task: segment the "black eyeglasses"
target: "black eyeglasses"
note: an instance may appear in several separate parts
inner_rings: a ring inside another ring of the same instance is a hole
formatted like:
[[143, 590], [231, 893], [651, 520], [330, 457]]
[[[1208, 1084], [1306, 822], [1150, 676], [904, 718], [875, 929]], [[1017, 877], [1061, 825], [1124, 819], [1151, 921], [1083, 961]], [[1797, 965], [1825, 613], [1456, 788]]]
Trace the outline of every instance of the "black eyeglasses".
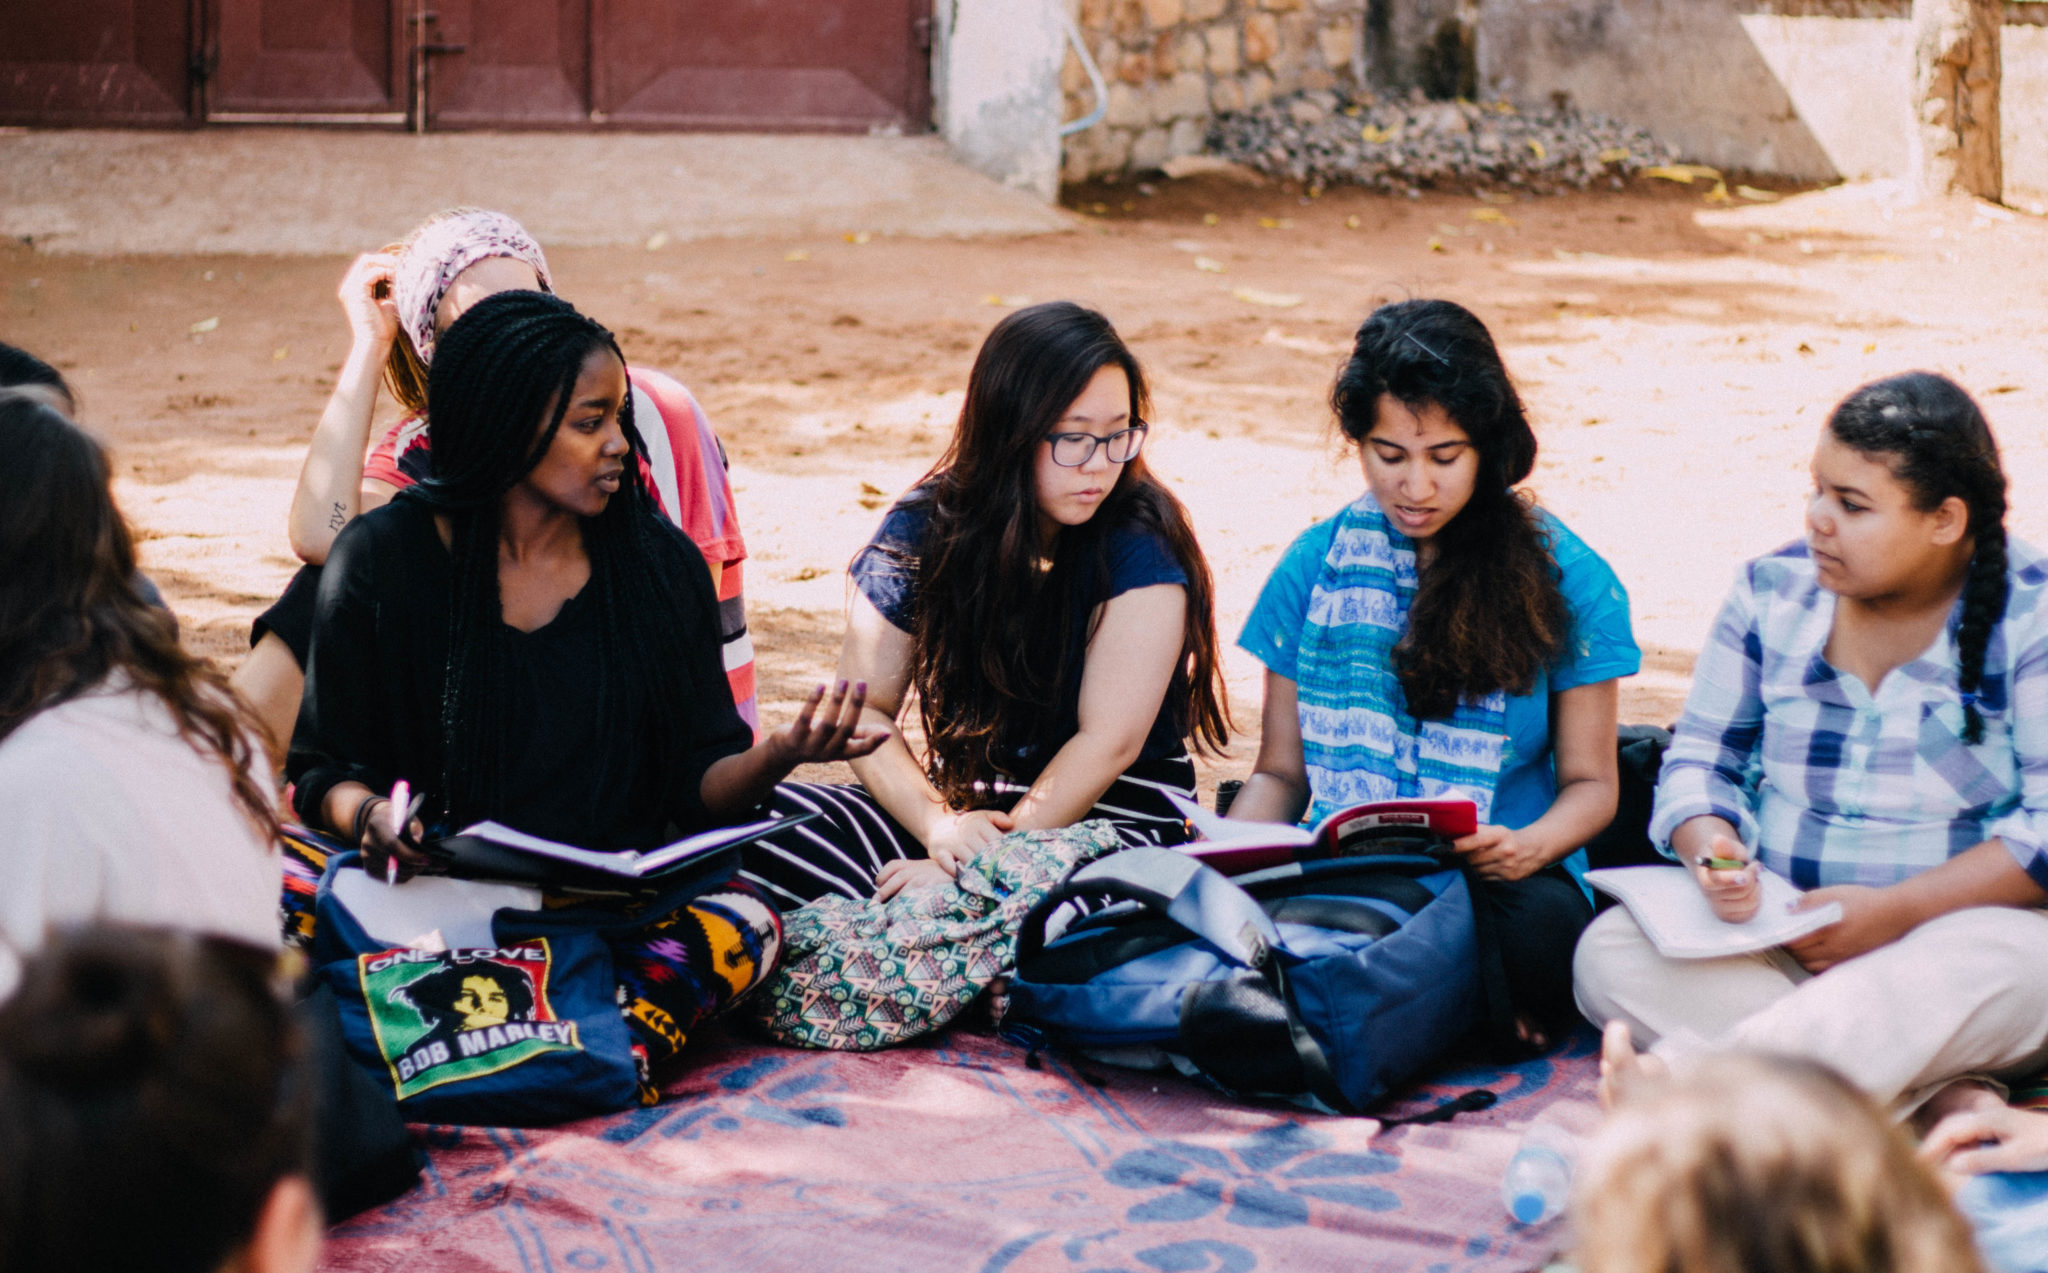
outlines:
[[1120, 464], [1130, 462], [1139, 453], [1150, 426], [1140, 423], [1103, 437], [1082, 432], [1050, 433], [1046, 439], [1051, 445], [1053, 462], [1063, 467], [1078, 468], [1090, 463], [1098, 447], [1103, 448], [1110, 462]]

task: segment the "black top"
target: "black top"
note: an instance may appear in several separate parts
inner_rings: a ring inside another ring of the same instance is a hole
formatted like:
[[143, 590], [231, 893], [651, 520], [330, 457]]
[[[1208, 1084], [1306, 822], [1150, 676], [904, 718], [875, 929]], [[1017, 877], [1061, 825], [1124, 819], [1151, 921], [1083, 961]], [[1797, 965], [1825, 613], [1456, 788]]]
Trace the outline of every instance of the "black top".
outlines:
[[[1068, 626], [1064, 635], [1065, 676], [1058, 687], [1058, 708], [1050, 719], [1023, 722], [1003, 730], [1000, 749], [1008, 756], [1003, 770], [1012, 778], [1031, 782], [1079, 729], [1078, 706], [1086, 649], [1094, 613], [1100, 605], [1125, 592], [1155, 584], [1187, 585], [1187, 574], [1163, 538], [1147, 527], [1128, 522], [1112, 527], [1072, 528], [1061, 533], [1087, 543], [1087, 531], [1102, 535], [1104, 572], [1098, 572], [1079, 559], [1056, 561], [1051, 585], [1068, 589]], [[891, 624], [906, 632], [913, 630], [917, 605], [916, 586], [917, 561], [930, 524], [930, 504], [915, 490], [892, 507], [868, 545], [854, 558], [849, 572], [862, 593]], [[1177, 670], [1136, 763], [1178, 756], [1185, 752], [1185, 725], [1176, 706], [1186, 700], [1185, 674]], [[1051, 670], [1063, 652], [1049, 634], [1042, 647], [1026, 651], [1026, 661]]]
[[[508, 728], [500, 809], [453, 811], [458, 824], [486, 817], [541, 837], [601, 849], [650, 847], [718, 823], [701, 803], [700, 782], [711, 763], [751, 746], [752, 732], [736, 712], [722, 664], [716, 598], [702, 555], [679, 531], [661, 519], [687, 606], [675, 619], [691, 658], [674, 672], [675, 700], [658, 702], [634, 686], [620, 687], [632, 742], [618, 750], [636, 763], [611, 769], [605, 765], [597, 710], [604, 677], [625, 674], [607, 665], [601, 605], [588, 584], [546, 625], [529, 633], [502, 626], [505, 699], [498, 712]], [[453, 585], [452, 560], [423, 501], [401, 498], [352, 520], [335, 541], [321, 576], [303, 701], [287, 764], [299, 817], [317, 827], [324, 797], [339, 781], [358, 780], [381, 794], [403, 777], [435, 807], [443, 769], [441, 715]]]

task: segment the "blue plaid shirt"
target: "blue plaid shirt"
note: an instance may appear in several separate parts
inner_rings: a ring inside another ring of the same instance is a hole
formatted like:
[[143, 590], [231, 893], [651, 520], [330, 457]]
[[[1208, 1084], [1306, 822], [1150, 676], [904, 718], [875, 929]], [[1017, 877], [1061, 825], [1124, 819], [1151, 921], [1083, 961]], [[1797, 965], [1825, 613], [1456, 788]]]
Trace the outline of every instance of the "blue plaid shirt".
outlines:
[[1687, 818], [1714, 814], [1734, 824], [1767, 866], [1803, 888], [1847, 884], [1887, 887], [1996, 836], [2037, 883], [2048, 885], [2048, 561], [2014, 539], [2008, 545], [2011, 590], [2005, 616], [1990, 638], [1977, 704], [1986, 724], [1982, 743], [1965, 746], [1953, 621], [1925, 654], [1894, 669], [1873, 693], [1857, 678], [1837, 671], [1824, 658], [1836, 597], [1819, 586], [1807, 548], [1800, 542], [1748, 563], [1730, 594], [1698, 659], [1689, 696], [1658, 783], [1650, 837], [1669, 854], [1669, 836]]

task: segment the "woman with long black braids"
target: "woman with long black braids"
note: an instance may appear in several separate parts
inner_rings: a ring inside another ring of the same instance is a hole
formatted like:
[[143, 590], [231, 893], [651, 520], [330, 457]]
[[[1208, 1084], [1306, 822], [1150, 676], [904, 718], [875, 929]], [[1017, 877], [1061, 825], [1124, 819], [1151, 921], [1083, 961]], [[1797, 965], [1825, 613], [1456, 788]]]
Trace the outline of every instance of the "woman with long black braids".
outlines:
[[[320, 585], [305, 701], [288, 764], [301, 819], [363, 849], [373, 873], [393, 856], [408, 876], [425, 861], [396, 834], [384, 794], [401, 778], [428, 795], [421, 827], [447, 831], [486, 817], [542, 837], [603, 849], [641, 847], [753, 816], [795, 764], [865, 756], [882, 738], [857, 726], [865, 687], [841, 685], [818, 718], [822, 685], [793, 722], [753, 745], [722, 670], [716, 597], [700, 552], [653, 509], [632, 456], [640, 450], [621, 355], [609, 332], [561, 300], [539, 292], [510, 291], [479, 301], [443, 337], [427, 383], [432, 476], [350, 523], [336, 540]], [[680, 1030], [766, 972], [776, 932], [772, 912], [740, 884], [700, 918], [704, 937], [651, 945], [650, 949], [712, 948], [712, 967], [683, 970], [704, 990], [700, 1004], [661, 1004]]]

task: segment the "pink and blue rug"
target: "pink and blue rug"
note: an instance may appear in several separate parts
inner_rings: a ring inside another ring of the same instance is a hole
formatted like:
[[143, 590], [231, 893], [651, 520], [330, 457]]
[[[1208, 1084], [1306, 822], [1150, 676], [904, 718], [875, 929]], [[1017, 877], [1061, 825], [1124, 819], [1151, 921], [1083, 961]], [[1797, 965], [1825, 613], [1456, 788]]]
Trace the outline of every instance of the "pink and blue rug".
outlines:
[[962, 1273], [1243, 1273], [1310, 1270], [1393, 1273], [1540, 1269], [1561, 1241], [1557, 1226], [1529, 1229], [1507, 1219], [1497, 1183], [1523, 1124], [1546, 1103], [1592, 1097], [1596, 1068], [1591, 1034], [1576, 1036], [1550, 1056], [1510, 1067], [1455, 1067], [1403, 1097], [1388, 1112], [1414, 1113], [1476, 1086], [1496, 1090], [1499, 1104], [1446, 1124], [1378, 1130], [1377, 1123], [1233, 1103], [1189, 1081], [1108, 1069], [1099, 1088], [1057, 1059], [1027, 1069], [1021, 1050], [990, 1036], [954, 1032], [926, 1045], [867, 1055], [785, 1051], [706, 1035], [695, 1066], [658, 1107], [543, 1131], [425, 1128], [432, 1165], [413, 1194], [334, 1229], [322, 1268], [330, 1273], [568, 1273], [573, 1270], [662, 1273], [672, 1270], [958, 1270]]

